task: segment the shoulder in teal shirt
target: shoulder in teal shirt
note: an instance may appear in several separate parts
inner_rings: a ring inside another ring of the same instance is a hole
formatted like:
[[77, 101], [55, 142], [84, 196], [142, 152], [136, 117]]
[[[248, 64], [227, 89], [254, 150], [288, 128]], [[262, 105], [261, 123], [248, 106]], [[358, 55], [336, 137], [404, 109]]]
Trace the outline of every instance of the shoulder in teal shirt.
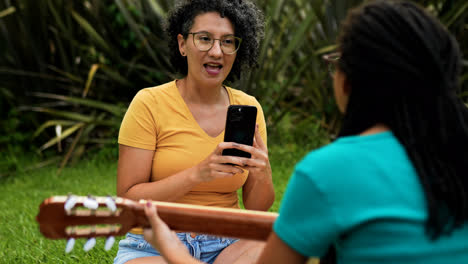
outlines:
[[333, 143], [309, 153], [297, 166], [288, 186], [280, 208], [280, 215], [274, 226], [275, 233], [288, 245], [304, 256], [315, 257], [322, 257], [330, 245], [334, 244], [337, 249], [338, 263], [354, 264], [381, 263], [422, 263], [426, 264], [451, 263], [468, 263], [468, 225], [456, 230], [452, 235], [443, 237], [433, 242], [425, 234], [425, 225], [427, 214], [424, 192], [417, 175], [403, 147], [390, 131], [376, 134], [363, 136], [352, 136], [340, 138]]

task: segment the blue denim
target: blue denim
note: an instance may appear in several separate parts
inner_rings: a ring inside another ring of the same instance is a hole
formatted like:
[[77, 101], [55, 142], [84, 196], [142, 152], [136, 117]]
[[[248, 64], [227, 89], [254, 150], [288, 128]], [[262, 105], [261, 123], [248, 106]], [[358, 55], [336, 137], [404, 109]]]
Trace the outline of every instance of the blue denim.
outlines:
[[[210, 235], [200, 234], [193, 238], [191, 237], [190, 233], [175, 233], [178, 237], [187, 248], [190, 254], [195, 258], [209, 264], [213, 263], [222, 250], [238, 240], [238, 239], [220, 237]], [[159, 252], [151, 246], [148, 242], [144, 240], [143, 235], [139, 235], [131, 233], [127, 233], [126, 238], [120, 241], [117, 255], [114, 260], [114, 264], [123, 264], [133, 259], [143, 257], [160, 256]]]

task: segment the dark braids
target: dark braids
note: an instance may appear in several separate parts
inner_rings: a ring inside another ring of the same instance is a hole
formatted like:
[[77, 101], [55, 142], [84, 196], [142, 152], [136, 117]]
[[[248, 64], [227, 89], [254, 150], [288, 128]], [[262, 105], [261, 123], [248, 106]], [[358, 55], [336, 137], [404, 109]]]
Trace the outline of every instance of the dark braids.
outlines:
[[241, 47], [237, 52], [236, 59], [227, 80], [232, 81], [240, 78], [242, 73], [252, 68], [257, 66], [257, 60], [259, 53], [260, 42], [264, 34], [264, 19], [262, 11], [251, 1], [243, 0], [231, 1], [233, 0], [183, 0], [169, 13], [165, 27], [169, 41], [170, 59], [172, 64], [179, 73], [186, 75], [188, 70], [186, 58], [180, 55], [178, 46], [177, 35], [182, 34], [186, 39], [196, 16], [202, 14], [209, 12], [218, 12], [223, 17], [228, 18], [234, 27], [235, 35], [242, 39]]
[[468, 221], [468, 111], [464, 103], [457, 97], [461, 64], [461, 55], [457, 42], [441, 24], [437, 19], [415, 4], [407, 1], [388, 1], [378, 0], [366, 4], [350, 12], [342, 28], [342, 32], [339, 38], [339, 48], [342, 55], [338, 66], [346, 75], [352, 88], [340, 136], [355, 135], [376, 124], [382, 123], [390, 127], [393, 133], [404, 146], [417, 172], [425, 193], [429, 217], [426, 226], [427, 233], [433, 240], [450, 232]]

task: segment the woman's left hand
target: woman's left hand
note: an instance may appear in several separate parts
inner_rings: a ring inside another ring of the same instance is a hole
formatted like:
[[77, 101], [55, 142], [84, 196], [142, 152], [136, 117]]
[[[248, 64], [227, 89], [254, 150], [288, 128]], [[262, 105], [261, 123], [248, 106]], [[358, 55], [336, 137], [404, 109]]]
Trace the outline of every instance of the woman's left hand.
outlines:
[[267, 146], [263, 141], [258, 129], [258, 124], [255, 131], [253, 146], [244, 145], [233, 143], [232, 147], [247, 152], [251, 154], [251, 158], [240, 158], [243, 165], [241, 168], [249, 171], [248, 177], [243, 187], [243, 202], [246, 209], [257, 210], [268, 210], [274, 201], [274, 190], [272, 180], [272, 173], [269, 159]]
[[267, 146], [264, 143], [261, 136], [258, 127], [257, 123], [255, 131], [253, 145], [252, 147], [244, 145], [240, 145], [247, 149], [240, 149], [248, 152], [252, 155], [250, 159], [246, 159], [244, 163], [246, 165], [241, 168], [249, 170], [249, 177], [253, 177], [257, 180], [271, 180], [271, 176], [272, 174], [269, 159]]
[[233, 148], [247, 152], [251, 154], [251, 158], [240, 158], [243, 165], [241, 168], [249, 171], [249, 177], [253, 177], [257, 180], [266, 180], [271, 179], [271, 168], [268, 155], [268, 151], [267, 147], [264, 143], [258, 129], [258, 123], [256, 126], [254, 137], [253, 146], [245, 145], [232, 142], [232, 148]]

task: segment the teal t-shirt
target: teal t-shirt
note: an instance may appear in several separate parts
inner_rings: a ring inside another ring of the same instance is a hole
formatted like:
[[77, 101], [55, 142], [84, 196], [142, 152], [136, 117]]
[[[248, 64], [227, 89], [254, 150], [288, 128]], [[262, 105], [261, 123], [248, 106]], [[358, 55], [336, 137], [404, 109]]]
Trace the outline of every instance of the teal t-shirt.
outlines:
[[425, 223], [428, 216], [424, 194], [416, 172], [403, 147], [390, 131], [364, 136], [351, 136], [340, 138], [333, 143], [309, 153], [296, 167], [282, 202], [279, 216], [274, 225], [274, 231], [285, 243], [304, 256], [313, 257], [322, 257], [330, 245], [336, 245], [338, 263], [343, 264], [397, 263], [402, 264], [410, 263], [439, 264], [453, 263], [468, 264], [468, 223], [448, 236], [444, 236], [432, 242], [425, 234]]

